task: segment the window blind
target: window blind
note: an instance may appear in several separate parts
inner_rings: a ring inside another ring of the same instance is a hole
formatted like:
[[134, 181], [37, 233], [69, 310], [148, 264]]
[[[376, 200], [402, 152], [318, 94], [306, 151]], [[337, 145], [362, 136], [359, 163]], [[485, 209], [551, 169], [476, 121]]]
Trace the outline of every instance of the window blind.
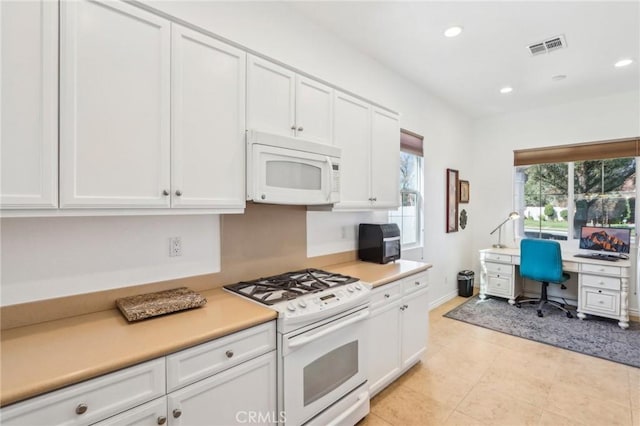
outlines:
[[514, 150], [514, 166], [520, 166], [538, 164], [593, 160], [640, 156], [640, 137], [632, 138], [567, 145], [518, 150]]
[[423, 155], [423, 141], [424, 137], [422, 136], [404, 129], [401, 129], [401, 151], [422, 157]]

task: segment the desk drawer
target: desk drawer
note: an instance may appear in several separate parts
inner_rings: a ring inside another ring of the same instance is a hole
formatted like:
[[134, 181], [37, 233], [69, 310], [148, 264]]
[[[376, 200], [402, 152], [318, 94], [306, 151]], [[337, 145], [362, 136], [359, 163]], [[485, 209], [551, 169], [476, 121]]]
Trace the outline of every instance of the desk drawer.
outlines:
[[587, 287], [583, 287], [581, 291], [580, 300], [581, 309], [587, 312], [592, 312], [596, 314], [607, 314], [616, 316], [620, 314], [620, 293], [615, 291], [598, 289]]
[[486, 253], [484, 259], [487, 261], [494, 261], [506, 263], [511, 263], [512, 259], [511, 260], [511, 255], [498, 254], [494, 253]]
[[267, 323], [244, 330], [167, 356], [167, 392], [171, 392], [182, 387], [217, 373], [221, 371], [275, 349], [276, 345], [275, 322], [271, 321]]
[[597, 289], [604, 289], [615, 290], [619, 291], [621, 287], [621, 279], [615, 277], [583, 274], [581, 276], [581, 285], [593, 287]]
[[505, 277], [488, 275], [487, 278], [487, 289], [485, 293], [506, 298], [511, 297], [512, 289], [511, 279], [509, 276]]
[[621, 276], [621, 268], [616, 266], [603, 265], [597, 264], [592, 264], [582, 263], [581, 266], [581, 272], [586, 273], [604, 274], [608, 275]]
[[505, 264], [489, 262], [486, 262], [485, 265], [487, 273], [489, 274], [505, 276], [511, 276], [513, 272], [513, 266]]

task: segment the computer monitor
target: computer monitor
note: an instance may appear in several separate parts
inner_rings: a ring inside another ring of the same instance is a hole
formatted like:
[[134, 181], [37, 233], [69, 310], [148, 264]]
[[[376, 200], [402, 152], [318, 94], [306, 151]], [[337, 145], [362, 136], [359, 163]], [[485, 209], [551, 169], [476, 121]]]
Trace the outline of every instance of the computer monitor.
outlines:
[[631, 245], [631, 228], [625, 228], [603, 227], [587, 226], [582, 226], [579, 245], [580, 249], [588, 250], [611, 253], [629, 253]]

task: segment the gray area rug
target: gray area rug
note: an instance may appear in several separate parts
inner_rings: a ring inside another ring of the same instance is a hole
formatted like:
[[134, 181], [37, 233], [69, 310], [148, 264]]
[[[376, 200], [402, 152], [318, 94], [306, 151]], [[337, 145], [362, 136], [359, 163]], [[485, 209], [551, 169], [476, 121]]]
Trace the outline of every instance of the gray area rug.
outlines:
[[537, 305], [522, 304], [522, 309], [509, 305], [506, 299], [488, 298], [482, 302], [477, 295], [443, 316], [493, 330], [593, 356], [640, 368], [640, 322], [630, 322], [630, 327], [626, 330], [621, 329], [615, 320], [591, 316], [584, 320], [579, 320], [572, 309], [573, 319], [567, 318], [563, 312], [552, 307], [543, 308], [544, 317], [540, 318], [536, 313]]

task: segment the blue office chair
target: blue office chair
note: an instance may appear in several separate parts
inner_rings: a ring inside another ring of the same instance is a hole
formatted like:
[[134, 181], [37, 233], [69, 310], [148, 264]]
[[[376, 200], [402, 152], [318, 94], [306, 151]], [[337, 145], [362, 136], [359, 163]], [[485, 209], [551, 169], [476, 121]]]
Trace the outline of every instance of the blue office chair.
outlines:
[[549, 283], [557, 284], [561, 285], [570, 278], [569, 274], [562, 272], [562, 261], [560, 244], [556, 241], [537, 239], [522, 239], [520, 246], [520, 273], [521, 277], [541, 282], [542, 284], [541, 294], [539, 299], [526, 299], [517, 301], [515, 306], [520, 307], [522, 303], [538, 303], [537, 316], [543, 317], [542, 309], [543, 305], [548, 304], [553, 306], [565, 312], [568, 318], [574, 317], [562, 304], [548, 299], [547, 290]]

